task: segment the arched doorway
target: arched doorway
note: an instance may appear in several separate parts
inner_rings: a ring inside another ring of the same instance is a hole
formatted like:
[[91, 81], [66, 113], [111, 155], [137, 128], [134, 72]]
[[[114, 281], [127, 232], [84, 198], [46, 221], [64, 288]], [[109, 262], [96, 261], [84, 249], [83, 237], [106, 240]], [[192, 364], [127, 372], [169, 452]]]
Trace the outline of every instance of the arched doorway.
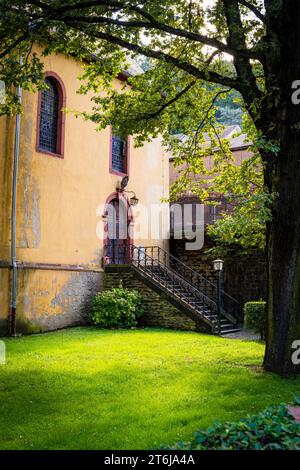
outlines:
[[131, 247], [133, 243], [132, 235], [133, 225], [133, 219], [131, 207], [129, 200], [125, 197], [123, 192], [119, 191], [110, 195], [106, 202], [105, 211], [105, 216], [106, 220], [104, 228], [104, 264], [126, 264], [130, 261], [131, 255]]

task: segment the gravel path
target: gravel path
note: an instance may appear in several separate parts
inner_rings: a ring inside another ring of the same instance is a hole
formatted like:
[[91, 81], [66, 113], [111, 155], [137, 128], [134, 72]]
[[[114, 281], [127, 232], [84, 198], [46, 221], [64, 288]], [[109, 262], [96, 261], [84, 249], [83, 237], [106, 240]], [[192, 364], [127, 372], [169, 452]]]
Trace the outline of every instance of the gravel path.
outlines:
[[222, 337], [234, 339], [253, 340], [251, 341], [256, 340], [254, 341], [260, 340], [260, 335], [256, 333], [255, 333], [251, 330], [246, 329], [242, 329], [242, 330], [238, 332], [225, 335]]

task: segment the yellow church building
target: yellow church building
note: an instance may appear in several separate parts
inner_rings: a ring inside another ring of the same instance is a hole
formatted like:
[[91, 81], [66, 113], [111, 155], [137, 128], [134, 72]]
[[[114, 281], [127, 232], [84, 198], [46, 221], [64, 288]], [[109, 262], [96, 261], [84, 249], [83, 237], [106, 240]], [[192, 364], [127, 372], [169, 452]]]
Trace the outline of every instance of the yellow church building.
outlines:
[[[97, 292], [119, 286], [120, 282], [129, 289], [136, 289], [142, 294], [145, 314], [139, 321], [142, 326], [163, 327], [226, 334], [238, 330], [239, 319], [232, 316], [232, 298], [223, 292], [224, 308], [219, 312], [216, 301], [216, 286], [174, 256], [169, 251], [169, 205], [164, 201], [168, 199], [169, 177], [169, 163], [159, 138], [135, 149], [132, 137], [120, 138], [110, 126], [99, 133], [95, 128], [95, 123], [78, 118], [72, 110], [89, 113], [92, 108], [91, 95], [78, 94], [82, 64], [73, 58], [60, 54], [53, 54], [43, 59], [47, 88], [37, 93], [19, 90], [22, 100], [22, 113], [15, 117], [0, 117], [0, 335], [40, 332], [89, 323], [91, 318], [91, 301]], [[113, 86], [119, 91], [129, 77], [125, 71], [114, 80]]]
[[[132, 136], [121, 140], [110, 127], [98, 133], [95, 129], [95, 124], [76, 117], [73, 113], [64, 113], [62, 109], [89, 111], [92, 106], [89, 95], [77, 94], [80, 83], [78, 79], [82, 72], [82, 64], [70, 57], [54, 54], [43, 59], [46, 80], [48, 88], [38, 93], [23, 92], [20, 130], [19, 165], [17, 186], [16, 229], [17, 291], [16, 318], [17, 333], [43, 331], [84, 323], [88, 319], [90, 302], [95, 293], [103, 288], [105, 264], [110, 263], [116, 247], [119, 253], [133, 243], [138, 246], [153, 245], [168, 248], [168, 205], [162, 203], [160, 199], [168, 197], [168, 162], [159, 139], [147, 143], [141, 148], [134, 148]], [[15, 117], [0, 117], [0, 334], [7, 334], [11, 327], [13, 276], [11, 223], [16, 122]], [[128, 209], [126, 222], [115, 221], [118, 232], [124, 224], [130, 229], [128, 238], [119, 238], [117, 232], [115, 245], [108, 244], [108, 235], [111, 216], [107, 207], [120, 207], [122, 202]], [[156, 239], [149, 235], [149, 217], [150, 207], [161, 207], [164, 221]], [[117, 89], [126, 78], [125, 74], [115, 79], [114, 85]]]

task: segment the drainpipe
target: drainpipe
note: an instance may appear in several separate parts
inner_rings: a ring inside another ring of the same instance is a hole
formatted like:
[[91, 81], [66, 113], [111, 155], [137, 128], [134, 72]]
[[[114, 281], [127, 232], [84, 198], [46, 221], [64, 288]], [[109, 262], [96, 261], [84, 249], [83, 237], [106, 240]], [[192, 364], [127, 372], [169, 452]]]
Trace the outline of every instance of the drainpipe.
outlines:
[[[20, 112], [16, 115], [15, 137], [14, 152], [13, 174], [12, 191], [12, 201], [11, 224], [11, 262], [13, 275], [12, 288], [11, 317], [11, 336], [17, 336], [16, 325], [17, 301], [17, 269], [16, 246], [16, 221], [17, 199], [17, 189], [18, 173], [19, 159], [20, 137], [20, 131], [21, 117]], [[20, 85], [19, 85], [17, 90], [17, 94], [20, 105], [22, 104], [22, 89]], [[23, 64], [23, 60], [20, 55], [20, 68]]]

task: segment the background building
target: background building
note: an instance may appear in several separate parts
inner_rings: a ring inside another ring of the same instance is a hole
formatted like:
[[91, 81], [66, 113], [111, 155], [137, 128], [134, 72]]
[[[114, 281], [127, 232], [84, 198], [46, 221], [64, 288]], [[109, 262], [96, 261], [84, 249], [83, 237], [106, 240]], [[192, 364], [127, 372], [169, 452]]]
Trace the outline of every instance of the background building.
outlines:
[[[246, 253], [237, 246], [233, 246], [227, 250], [227, 254], [222, 255], [225, 261], [223, 285], [225, 291], [239, 301], [241, 306], [246, 302], [252, 300], [266, 299], [266, 291], [267, 279], [265, 254], [261, 251], [256, 249], [248, 249]], [[208, 251], [215, 247], [216, 243], [205, 233], [204, 240], [204, 247], [200, 250], [192, 251], [186, 250], [186, 238], [177, 239], [173, 237], [175, 227], [171, 216], [171, 228], [170, 251], [177, 258], [211, 281], [215, 283], [215, 274], [212, 263], [214, 256]], [[237, 166], [253, 155], [249, 149], [251, 143], [247, 139], [246, 134], [241, 133], [241, 128], [237, 125], [232, 125], [225, 128], [221, 137], [228, 139], [234, 162]], [[208, 204], [204, 205], [204, 226], [214, 224], [225, 212], [230, 212], [234, 206], [219, 194], [214, 194], [210, 199], [218, 204], [214, 206]], [[193, 207], [193, 231], [194, 233], [198, 224], [195, 207], [201, 203], [198, 197], [187, 190], [186, 192], [178, 197], [176, 204], [184, 205], [190, 203]], [[181, 170], [185, 169], [186, 163], [175, 168], [173, 158], [170, 156], [170, 186], [176, 181]], [[205, 157], [205, 164], [208, 169], [212, 168], [214, 155]], [[204, 179], [203, 174], [195, 175], [196, 182]]]

